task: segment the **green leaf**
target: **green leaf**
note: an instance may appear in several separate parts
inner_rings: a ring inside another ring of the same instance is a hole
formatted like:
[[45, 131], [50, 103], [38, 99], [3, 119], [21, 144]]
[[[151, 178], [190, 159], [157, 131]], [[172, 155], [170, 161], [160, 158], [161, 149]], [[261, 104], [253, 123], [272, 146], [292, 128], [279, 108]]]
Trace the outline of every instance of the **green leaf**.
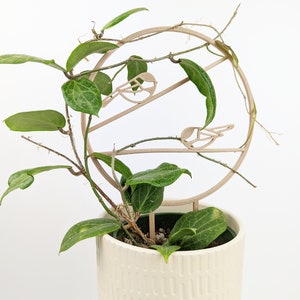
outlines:
[[227, 229], [226, 219], [222, 211], [213, 207], [209, 207], [201, 210], [189, 212], [183, 215], [176, 223], [170, 233], [169, 240], [175, 239], [172, 237], [178, 234], [181, 230], [189, 228], [193, 230], [196, 230], [196, 234], [189, 236], [182, 237], [181, 240], [176, 238], [176, 244], [180, 245], [182, 250], [192, 250], [201, 249], [205, 248], [220, 235]]
[[217, 40], [215, 40], [215, 42], [227, 56], [231, 58], [235, 64], [236, 68], [237, 66], [238, 68], [239, 60], [236, 54], [230, 46], [226, 44], [221, 41]]
[[112, 43], [106, 42], [93, 41], [89, 41], [84, 43], [83, 43], [76, 47], [71, 53], [68, 59], [67, 60], [66, 66], [66, 70], [69, 71], [73, 69], [80, 61], [90, 55], [90, 54], [97, 53], [103, 54], [110, 50], [118, 48], [118, 46]]
[[99, 236], [116, 231], [116, 230], [120, 229], [120, 225], [117, 220], [113, 219], [103, 218], [93, 219], [80, 222], [71, 227], [65, 235], [61, 244], [60, 249], [60, 253], [67, 250], [75, 244], [85, 239], [93, 237]]
[[101, 94], [108, 96], [111, 92], [112, 94], [112, 81], [110, 77], [106, 74], [102, 72], [98, 72], [95, 77], [94, 82], [98, 88]]
[[33, 131], [55, 131], [62, 128], [66, 125], [66, 121], [64, 116], [60, 113], [56, 111], [52, 110], [40, 110], [42, 111], [37, 111], [21, 112], [11, 116], [4, 120], [4, 121], [8, 128], [14, 131], [26, 132]]
[[5, 55], [1, 55], [0, 58], [0, 64], [21, 64], [29, 62], [40, 63], [52, 67], [61, 71], [65, 71], [65, 69], [57, 64], [56, 64], [54, 60], [48, 60], [32, 56], [23, 54], [7, 54]]
[[93, 82], [88, 79], [84, 78], [79, 78], [81, 79], [67, 81], [67, 82], [63, 84], [62, 89], [63, 95], [66, 102], [73, 110], [97, 116], [100, 109], [102, 105], [101, 95], [97, 87]]
[[187, 174], [191, 177], [191, 173], [186, 169], [182, 169], [173, 164], [166, 163], [162, 163], [161, 165], [154, 169], [152, 169], [140, 172], [133, 175], [126, 180], [126, 185], [134, 185], [138, 184], [145, 183], [158, 187], [164, 187], [169, 185], [173, 183], [183, 174]]
[[119, 23], [134, 13], [141, 11], [148, 11], [148, 9], [146, 8], [136, 8], [127, 11], [116, 17], [105, 25], [106, 26], [103, 26], [101, 30], [102, 32], [107, 29], [112, 27]]
[[150, 247], [158, 251], [163, 257], [166, 263], [168, 263], [169, 258], [171, 254], [180, 249], [180, 246], [174, 245], [153, 245]]
[[186, 59], [180, 59], [179, 63], [186, 73], [191, 81], [195, 84], [198, 89], [200, 93], [206, 97], [206, 108], [207, 112], [206, 119], [204, 126], [205, 127], [209, 125], [215, 117], [216, 107], [216, 96], [214, 87], [211, 80], [206, 71], [193, 61]]
[[[119, 173], [125, 176], [126, 178], [132, 175], [132, 173], [130, 169], [121, 161], [119, 159], [115, 158], [114, 161], [114, 170]], [[108, 165], [108, 166], [112, 167], [112, 157], [101, 153], [95, 152], [91, 154], [91, 156], [102, 161]]]
[[[142, 73], [147, 71], [147, 64], [145, 61], [144, 62], [140, 56], [131, 56], [127, 64], [127, 69], [128, 73], [127, 80], [129, 81], [138, 75]], [[135, 82], [131, 82], [132, 89], [133, 91], [137, 91], [138, 87]], [[143, 80], [139, 78], [137, 81], [141, 84], [143, 83]]]
[[11, 192], [19, 188], [23, 190], [29, 187], [34, 181], [34, 175], [47, 171], [53, 170], [56, 169], [67, 168], [67, 169], [71, 168], [70, 166], [62, 165], [57, 165], [53, 166], [46, 166], [23, 170], [16, 172], [11, 175], [8, 180], [8, 187], [6, 191], [3, 194], [0, 199], [0, 205], [1, 205], [3, 198], [9, 194]]
[[188, 236], [192, 236], [196, 234], [197, 232], [195, 228], [179, 228], [178, 230], [173, 232], [172, 235], [169, 236], [168, 240], [168, 244], [175, 244], [179, 241], [181, 241], [184, 237]]
[[135, 188], [130, 197], [130, 202], [135, 212], [145, 213], [149, 213], [156, 210], [161, 204], [163, 200], [164, 188], [162, 187], [158, 187], [148, 184], [138, 184]]

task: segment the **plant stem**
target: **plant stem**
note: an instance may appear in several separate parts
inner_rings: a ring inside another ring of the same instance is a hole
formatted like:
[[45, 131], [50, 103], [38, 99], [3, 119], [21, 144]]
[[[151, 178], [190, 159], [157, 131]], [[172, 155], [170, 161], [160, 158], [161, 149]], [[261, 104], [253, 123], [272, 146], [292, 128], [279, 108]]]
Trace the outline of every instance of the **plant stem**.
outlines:
[[208, 157], [198, 152], [197, 155], [205, 159], [218, 164], [228, 169], [233, 172], [239, 176], [249, 184], [253, 187], [256, 188], [256, 185], [255, 185], [249, 180], [245, 177], [239, 172], [236, 170], [235, 170], [229, 166], [225, 163], [222, 162]]
[[108, 214], [112, 216], [117, 219], [119, 219], [116, 214], [115, 214], [108, 208], [106, 204], [103, 200], [103, 198], [111, 205], [113, 209], [117, 210], [117, 206], [103, 190], [93, 181], [90, 173], [88, 161], [89, 157], [87, 149], [88, 137], [89, 128], [91, 123], [92, 117], [92, 115], [89, 115], [89, 116], [84, 137], [84, 164], [87, 178], [90, 184], [92, 189], [98, 200]]
[[73, 152], [79, 165], [81, 170], [84, 170], [84, 167], [80, 158], [78, 152], [76, 148], [73, 131], [72, 126], [70, 119], [69, 108], [68, 110], [68, 106], [66, 103], [65, 108], [66, 116], [68, 127], [68, 133]]
[[165, 140], [175, 140], [180, 141], [180, 138], [176, 137], [169, 136], [165, 137], [160, 137], [148, 138], [132, 143], [117, 150], [116, 149], [116, 154], [120, 153], [125, 150], [129, 148], [133, 148], [140, 144], [152, 141]]
[[31, 143], [37, 145], [37, 146], [47, 150], [63, 158], [68, 161], [80, 171], [80, 173], [82, 173], [82, 169], [81, 169], [80, 165], [79, 165], [74, 161], [65, 155], [51, 148], [46, 146], [41, 143], [39, 143], [33, 140], [29, 137], [26, 137], [23, 135], [20, 137]]

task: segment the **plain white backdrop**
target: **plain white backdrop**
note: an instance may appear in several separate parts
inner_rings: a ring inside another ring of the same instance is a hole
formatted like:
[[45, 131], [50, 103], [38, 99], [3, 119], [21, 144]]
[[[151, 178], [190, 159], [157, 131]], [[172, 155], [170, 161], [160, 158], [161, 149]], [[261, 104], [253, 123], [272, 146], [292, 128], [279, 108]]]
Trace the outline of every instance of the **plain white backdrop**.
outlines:
[[[242, 300], [296, 300], [300, 298], [299, 273], [300, 266], [299, 213], [299, 140], [299, 61], [300, 45], [297, 40], [300, 23], [297, 2], [293, 0], [280, 1], [272, 0], [231, 1], [227, 0], [179, 0], [150, 1], [142, 0], [84, 1], [73, 1], [1, 0], [0, 23], [0, 54], [13, 53], [24, 53], [47, 58], [54, 58], [59, 63], [63, 63], [69, 51], [78, 44], [77, 38], [86, 37], [90, 32], [93, 20], [100, 26], [124, 11], [137, 7], [146, 7], [151, 11], [137, 14], [124, 22], [122, 30], [125, 34], [145, 26], [160, 25], [174, 25], [181, 21], [208, 23], [220, 28], [224, 26], [240, 2], [241, 6], [237, 16], [223, 37], [238, 53], [240, 63], [250, 82], [257, 104], [259, 121], [271, 131], [276, 132], [275, 136], [280, 145], [276, 146], [260, 128], [256, 127], [253, 143], [241, 171], [259, 186], [255, 190], [235, 177], [217, 193], [207, 198], [206, 202], [232, 211], [243, 219], [247, 229], [243, 291]], [[27, 191], [17, 191], [4, 201], [0, 209], [0, 299], [7, 300], [29, 299], [34, 300], [67, 299], [78, 300], [97, 300], [95, 240], [86, 240], [67, 252], [58, 256], [59, 245], [64, 234], [69, 227], [80, 220], [94, 218], [101, 211], [96, 201], [86, 198], [93, 198], [83, 180], [65, 177], [64, 172], [57, 172], [40, 176], [36, 185]], [[0, 117], [1, 121], [14, 112], [51, 105], [54, 98], [61, 97], [60, 91], [49, 88], [49, 80], [59, 83], [63, 82], [55, 70], [49, 72], [45, 67], [32, 65], [12, 66], [0, 66]], [[10, 134], [3, 123], [0, 128], [0, 192], [5, 191], [7, 176], [17, 170], [38, 165], [55, 163], [55, 158], [20, 139], [18, 134]]]

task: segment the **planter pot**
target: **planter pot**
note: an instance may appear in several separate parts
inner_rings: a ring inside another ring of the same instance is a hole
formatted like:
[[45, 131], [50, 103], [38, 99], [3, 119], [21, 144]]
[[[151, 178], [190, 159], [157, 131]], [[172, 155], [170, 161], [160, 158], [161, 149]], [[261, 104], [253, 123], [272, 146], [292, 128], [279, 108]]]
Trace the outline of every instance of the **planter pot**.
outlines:
[[[136, 247], [117, 240], [109, 235], [97, 238], [98, 281], [99, 295], [99, 300], [139, 300], [143, 299], [160, 300], [164, 299], [173, 300], [240, 300], [242, 276], [243, 251], [245, 231], [239, 220], [231, 214], [225, 212], [229, 227], [235, 231], [236, 235], [233, 239], [225, 244], [215, 247], [201, 250], [185, 251], [179, 251], [172, 254], [168, 263], [165, 263], [163, 257], [155, 250]], [[168, 210], [174, 212], [174, 208]]]

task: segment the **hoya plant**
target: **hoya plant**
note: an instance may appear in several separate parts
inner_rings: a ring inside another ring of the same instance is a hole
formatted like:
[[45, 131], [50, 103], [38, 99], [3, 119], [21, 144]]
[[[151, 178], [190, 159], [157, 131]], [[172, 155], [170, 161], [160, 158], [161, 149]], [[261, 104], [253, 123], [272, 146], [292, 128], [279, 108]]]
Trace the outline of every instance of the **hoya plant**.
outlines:
[[[125, 44], [126, 40], [119, 40], [106, 37], [106, 31], [115, 26], [132, 14], [148, 10], [144, 8], [136, 8], [123, 13], [102, 27], [98, 33], [93, 29], [93, 37], [89, 40], [81, 43], [71, 51], [64, 66], [51, 59], [45, 59], [29, 55], [19, 54], [8, 54], [0, 56], [0, 64], [10, 64], [39, 63], [56, 70], [59, 75], [63, 74], [67, 80], [61, 87], [62, 94], [61, 101], [64, 101], [65, 111], [61, 112], [47, 108], [43, 110], [19, 112], [6, 118], [4, 122], [10, 130], [22, 132], [55, 132], [68, 137], [74, 156], [72, 157], [60, 152], [52, 145], [40, 144], [31, 137], [21, 136], [26, 140], [62, 157], [67, 161], [65, 165], [49, 165], [30, 168], [16, 172], [9, 177], [8, 186], [0, 198], [0, 203], [13, 191], [17, 189], [27, 189], [34, 181], [34, 177], [43, 172], [54, 171], [58, 169], [64, 169], [71, 175], [85, 177], [100, 204], [107, 214], [107, 218], [97, 218], [83, 221], [73, 226], [66, 234], [61, 243], [60, 252], [65, 251], [80, 241], [88, 238], [121, 231], [133, 245], [156, 249], [163, 255], [166, 261], [173, 252], [179, 250], [189, 250], [205, 248], [226, 230], [227, 226], [224, 215], [219, 209], [212, 207], [201, 210], [192, 211], [184, 215], [178, 220], [164, 243], [159, 244], [139, 228], [138, 221], [141, 215], [152, 213], [160, 207], [164, 198], [164, 189], [175, 182], [181, 176], [192, 176], [189, 170], [171, 163], [164, 162], [150, 169], [133, 172], [130, 167], [118, 158], [118, 150], [114, 150], [110, 155], [99, 150], [92, 152], [88, 151], [88, 142], [92, 120], [100, 118], [102, 111], [103, 97], [108, 101], [112, 95], [116, 78], [125, 72], [133, 95], [137, 94], [142, 87], [148, 68], [163, 61], [175, 65], [181, 72], [185, 72], [188, 78], [194, 85], [202, 99], [205, 98], [206, 116], [202, 127], [205, 128], [214, 120], [217, 104], [215, 88], [207, 72], [197, 63], [188, 57], [189, 53], [208, 46], [202, 43], [196, 47], [175, 52], [170, 52], [161, 57], [155, 57], [149, 60], [133, 53], [118, 63], [99, 68], [81, 69], [90, 56], [99, 56], [100, 60], [106, 54]], [[95, 160], [100, 162], [111, 169], [115, 185], [120, 194], [119, 199], [114, 199], [104, 191], [90, 170], [90, 163]], [[74, 119], [69, 116], [76, 112], [85, 116], [86, 122], [81, 143], [82, 147], [78, 147], [79, 141], [75, 139], [74, 127], [72, 123]], [[222, 50], [238, 64], [238, 61], [232, 49], [223, 42], [221, 37], [218, 33], [215, 38]], [[150, 34], [130, 42], [136, 43], [153, 35]], [[136, 144], [144, 142], [138, 140]], [[123, 148], [130, 148], [132, 144]], [[185, 26], [181, 23], [176, 26]]]

